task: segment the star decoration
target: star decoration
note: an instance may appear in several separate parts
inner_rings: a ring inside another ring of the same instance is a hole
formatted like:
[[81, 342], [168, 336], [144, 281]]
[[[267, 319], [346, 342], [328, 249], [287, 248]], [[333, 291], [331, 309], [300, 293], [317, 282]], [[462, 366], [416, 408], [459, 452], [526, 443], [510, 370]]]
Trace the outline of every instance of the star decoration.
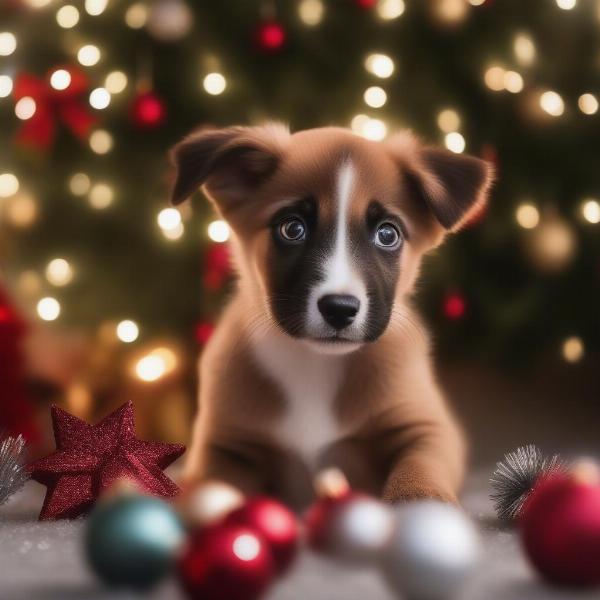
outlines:
[[91, 425], [53, 405], [51, 411], [56, 447], [56, 452], [29, 465], [31, 478], [48, 487], [39, 520], [49, 520], [65, 518], [76, 518], [88, 512], [100, 495], [116, 481], [123, 478], [131, 479], [146, 492], [167, 499], [175, 497], [179, 492], [177, 485], [163, 473], [164, 469], [184, 453], [186, 447], [182, 445], [138, 440], [135, 435], [133, 404], [129, 401], [95, 425]]

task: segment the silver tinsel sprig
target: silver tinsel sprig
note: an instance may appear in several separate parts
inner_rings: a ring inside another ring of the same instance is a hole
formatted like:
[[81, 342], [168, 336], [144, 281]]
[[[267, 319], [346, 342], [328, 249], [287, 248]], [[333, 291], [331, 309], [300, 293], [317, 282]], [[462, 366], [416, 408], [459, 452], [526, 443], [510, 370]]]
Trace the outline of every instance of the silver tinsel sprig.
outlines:
[[21, 489], [29, 478], [28, 470], [25, 465], [25, 441], [23, 437], [19, 435], [18, 437], [0, 437], [0, 505], [4, 504], [12, 495]]
[[568, 466], [557, 454], [546, 458], [535, 445], [527, 445], [505, 455], [504, 460], [497, 463], [496, 468], [490, 480], [493, 491], [490, 497], [494, 502], [496, 513], [501, 520], [509, 522], [518, 518], [527, 500], [539, 478], [556, 471], [564, 471]]

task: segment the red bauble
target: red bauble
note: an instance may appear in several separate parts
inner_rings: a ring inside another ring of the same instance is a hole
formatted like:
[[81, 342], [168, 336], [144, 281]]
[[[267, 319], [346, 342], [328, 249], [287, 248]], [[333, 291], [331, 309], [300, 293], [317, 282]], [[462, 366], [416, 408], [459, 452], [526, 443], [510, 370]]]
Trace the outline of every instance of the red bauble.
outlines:
[[379, 0], [355, 0], [356, 3], [360, 8], [365, 9], [370, 9], [374, 8], [377, 4]]
[[283, 573], [292, 563], [297, 553], [299, 537], [299, 527], [296, 517], [286, 506], [275, 500], [264, 497], [256, 497], [251, 499], [240, 508], [232, 512], [226, 519], [226, 523], [246, 526], [259, 532], [267, 543], [271, 551], [277, 575]]
[[139, 94], [134, 100], [131, 107], [130, 114], [131, 119], [135, 126], [141, 129], [150, 129], [158, 127], [165, 122], [166, 114], [166, 108], [162, 99], [152, 91]]
[[275, 53], [281, 50], [285, 44], [287, 35], [283, 26], [278, 21], [265, 21], [259, 25], [256, 31], [256, 41], [259, 48], [266, 52]]
[[590, 465], [581, 465], [568, 474], [554, 474], [538, 483], [525, 505], [520, 520], [521, 535], [527, 553], [534, 566], [545, 578], [555, 583], [566, 585], [585, 586], [600, 585], [600, 484], [597, 471]]
[[201, 600], [254, 600], [260, 597], [272, 580], [274, 569], [272, 557], [266, 541], [254, 529], [238, 525], [222, 523], [199, 531], [193, 535], [179, 562], [178, 569], [180, 580], [189, 598]]
[[304, 521], [306, 528], [307, 541], [312, 548], [321, 552], [329, 552], [333, 541], [333, 525], [337, 516], [341, 510], [347, 506], [354, 500], [364, 496], [352, 492], [348, 490], [338, 496], [328, 496], [318, 499], [310, 506], [305, 515]]
[[221, 288], [227, 280], [231, 272], [230, 252], [227, 244], [219, 243], [215, 243], [208, 247], [204, 259], [203, 285], [206, 289], [213, 290], [217, 290]]
[[443, 308], [444, 314], [448, 319], [455, 320], [461, 319], [465, 315], [466, 309], [466, 303], [464, 297], [460, 294], [455, 292], [447, 295], [444, 300]]
[[197, 324], [195, 331], [195, 336], [196, 340], [199, 344], [204, 345], [208, 342], [214, 331], [215, 327], [212, 323], [208, 322], [201, 322]]

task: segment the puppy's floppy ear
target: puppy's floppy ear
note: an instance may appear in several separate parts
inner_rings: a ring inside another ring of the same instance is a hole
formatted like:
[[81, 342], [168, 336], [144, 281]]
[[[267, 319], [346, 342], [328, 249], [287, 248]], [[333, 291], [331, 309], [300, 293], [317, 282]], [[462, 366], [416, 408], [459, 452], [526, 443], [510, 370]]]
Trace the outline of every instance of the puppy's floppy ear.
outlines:
[[200, 131], [190, 135], [172, 149], [172, 159], [177, 169], [177, 174], [171, 198], [173, 204], [180, 204], [201, 186], [205, 185], [209, 196], [218, 204], [220, 208], [226, 210], [245, 198], [250, 191], [255, 188], [276, 169], [291, 134], [283, 125], [271, 124], [259, 127], [233, 127]]
[[409, 185], [424, 202], [435, 218], [447, 230], [456, 231], [475, 213], [483, 207], [487, 200], [489, 190], [494, 177], [493, 167], [490, 163], [472, 156], [454, 153], [444, 149], [423, 146], [410, 133], [402, 133], [391, 138], [388, 143], [393, 156], [400, 163]]

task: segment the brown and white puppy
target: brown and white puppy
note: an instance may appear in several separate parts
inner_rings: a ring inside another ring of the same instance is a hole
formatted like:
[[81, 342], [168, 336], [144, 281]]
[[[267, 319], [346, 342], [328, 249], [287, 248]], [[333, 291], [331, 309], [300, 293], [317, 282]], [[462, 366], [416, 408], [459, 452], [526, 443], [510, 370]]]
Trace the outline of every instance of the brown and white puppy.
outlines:
[[310, 479], [318, 469], [336, 465], [346, 472], [352, 484], [379, 493], [389, 502], [430, 496], [454, 502], [463, 476], [466, 446], [433, 376], [426, 333], [408, 304], [423, 254], [441, 243], [446, 232], [457, 229], [485, 200], [492, 177], [490, 166], [479, 159], [424, 146], [406, 132], [383, 142], [368, 141], [340, 128], [313, 129], [292, 134], [281, 125], [204, 130], [183, 140], [172, 153], [178, 170], [172, 201], [179, 204], [201, 186], [231, 228], [234, 260], [239, 274], [238, 286], [201, 358], [199, 411], [187, 465], [188, 480], [215, 478], [231, 482], [250, 493], [260, 491], [278, 494], [299, 506], [310, 499]]

